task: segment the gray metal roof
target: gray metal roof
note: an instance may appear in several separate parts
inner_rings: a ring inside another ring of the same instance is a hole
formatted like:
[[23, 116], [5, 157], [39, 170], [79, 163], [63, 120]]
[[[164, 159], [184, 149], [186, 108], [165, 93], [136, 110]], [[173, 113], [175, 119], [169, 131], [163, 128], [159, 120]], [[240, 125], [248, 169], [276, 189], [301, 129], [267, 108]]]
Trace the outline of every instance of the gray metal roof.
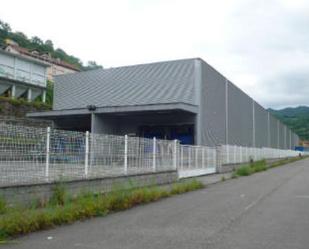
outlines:
[[98, 107], [158, 104], [183, 103], [195, 105], [194, 86], [194, 64], [195, 59], [180, 60], [128, 66], [108, 69], [100, 69], [84, 72], [57, 76], [55, 79], [54, 103], [53, 110], [59, 110], [84, 108], [88, 105], [95, 105]]

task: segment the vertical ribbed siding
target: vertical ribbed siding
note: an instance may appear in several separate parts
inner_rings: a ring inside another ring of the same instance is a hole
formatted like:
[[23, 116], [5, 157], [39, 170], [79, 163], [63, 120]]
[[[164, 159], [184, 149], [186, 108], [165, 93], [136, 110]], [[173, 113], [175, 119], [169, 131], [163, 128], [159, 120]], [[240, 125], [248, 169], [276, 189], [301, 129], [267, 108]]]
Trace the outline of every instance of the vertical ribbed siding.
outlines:
[[267, 111], [262, 107], [259, 104], [255, 103], [255, 118], [256, 126], [255, 124], [256, 140], [256, 147], [267, 147], [268, 143], [268, 135], [267, 137], [268, 124]]
[[278, 134], [277, 129], [277, 119], [275, 119], [271, 114], [270, 117], [270, 137], [271, 147], [273, 148], [277, 148], [277, 143], [278, 139], [277, 134]]
[[214, 69], [204, 62], [202, 62], [202, 84], [201, 89], [202, 93], [200, 110], [201, 114], [201, 120], [202, 126], [201, 128], [202, 144], [212, 146], [220, 144], [225, 144], [225, 121], [226, 123], [225, 114], [225, 78], [216, 71]]
[[241, 145], [248, 146], [253, 146], [252, 135], [253, 130], [252, 107], [252, 99], [245, 95], [241, 90], [231, 83], [229, 81], [228, 88], [228, 113], [229, 120], [228, 118], [229, 138], [229, 144]]

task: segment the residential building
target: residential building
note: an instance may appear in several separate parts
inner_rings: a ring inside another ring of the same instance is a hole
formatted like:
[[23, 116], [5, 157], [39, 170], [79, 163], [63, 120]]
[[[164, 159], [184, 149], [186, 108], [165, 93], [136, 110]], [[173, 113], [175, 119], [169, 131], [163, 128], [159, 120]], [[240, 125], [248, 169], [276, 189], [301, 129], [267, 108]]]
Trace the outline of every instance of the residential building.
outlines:
[[34, 101], [37, 97], [41, 96], [44, 103], [46, 99], [47, 75], [47, 69], [50, 65], [46, 63], [32, 58], [23, 56], [19, 54], [16, 54], [0, 49], [0, 96], [5, 96], [15, 98], [24, 98], [30, 101]]
[[13, 42], [14, 43], [10, 42], [9, 43], [5, 48], [5, 50], [11, 53], [22, 55], [29, 58], [35, 59], [42, 62], [46, 63], [50, 66], [47, 69], [47, 78], [49, 81], [53, 81], [55, 76], [64, 74], [75, 73], [81, 71], [75, 66], [60, 60], [59, 58], [56, 59], [51, 57], [51, 55], [47, 53], [43, 54], [39, 53], [36, 49], [31, 51], [25, 48], [20, 47], [17, 43]]

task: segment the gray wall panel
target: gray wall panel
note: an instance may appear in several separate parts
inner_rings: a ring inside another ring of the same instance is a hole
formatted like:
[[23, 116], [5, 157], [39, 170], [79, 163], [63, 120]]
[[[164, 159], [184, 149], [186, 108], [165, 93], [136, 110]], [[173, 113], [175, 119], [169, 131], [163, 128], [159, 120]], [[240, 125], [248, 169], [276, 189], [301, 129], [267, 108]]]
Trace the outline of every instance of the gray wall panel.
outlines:
[[277, 135], [278, 137], [277, 126], [277, 119], [275, 118], [271, 115], [270, 116], [270, 141], [271, 147], [276, 148], [277, 148], [278, 144], [278, 140]]
[[229, 82], [228, 87], [228, 112], [229, 144], [232, 144], [246, 146], [252, 146], [253, 134], [253, 117], [252, 119], [253, 112], [252, 103], [252, 99], [243, 92], [233, 84]]
[[220, 144], [225, 144], [225, 83], [225, 78], [214, 69], [204, 62], [202, 62], [202, 69], [201, 104], [200, 108], [201, 116], [202, 127], [201, 128], [202, 144], [212, 146]]
[[284, 142], [285, 144], [284, 139], [284, 126], [281, 122], [279, 125], [279, 137], [280, 139], [279, 144], [281, 149], [285, 148], [284, 147]]
[[261, 106], [255, 102], [255, 142], [256, 140], [255, 146], [258, 147], [267, 147], [268, 145], [268, 122], [267, 111]]

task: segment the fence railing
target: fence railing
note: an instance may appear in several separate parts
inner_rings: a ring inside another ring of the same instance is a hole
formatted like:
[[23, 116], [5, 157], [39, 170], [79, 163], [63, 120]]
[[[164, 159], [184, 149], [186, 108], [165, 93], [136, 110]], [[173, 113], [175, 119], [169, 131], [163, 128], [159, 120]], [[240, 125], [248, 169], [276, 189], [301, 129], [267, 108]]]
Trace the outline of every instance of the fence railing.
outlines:
[[272, 159], [290, 157], [294, 157], [299, 156], [299, 153], [304, 154], [304, 153], [298, 151], [292, 150], [285, 150], [270, 148], [256, 148], [240, 146], [232, 145], [221, 145], [220, 148], [221, 156], [220, 154], [221, 160], [221, 164], [235, 164], [248, 162], [251, 160], [258, 161], [256, 160], [267, 159]]
[[178, 170], [180, 177], [199, 175], [216, 172], [216, 168], [221, 164], [241, 163], [264, 158], [277, 158], [298, 156], [299, 152], [266, 148], [253, 148], [225, 145], [214, 147], [186, 145], [180, 145], [178, 141], [151, 139], [146, 138], [100, 134], [93, 134], [86, 132], [67, 131], [49, 128], [37, 128], [0, 123], [0, 186], [41, 183], [53, 181], [91, 178], [137, 174], [162, 171]]

